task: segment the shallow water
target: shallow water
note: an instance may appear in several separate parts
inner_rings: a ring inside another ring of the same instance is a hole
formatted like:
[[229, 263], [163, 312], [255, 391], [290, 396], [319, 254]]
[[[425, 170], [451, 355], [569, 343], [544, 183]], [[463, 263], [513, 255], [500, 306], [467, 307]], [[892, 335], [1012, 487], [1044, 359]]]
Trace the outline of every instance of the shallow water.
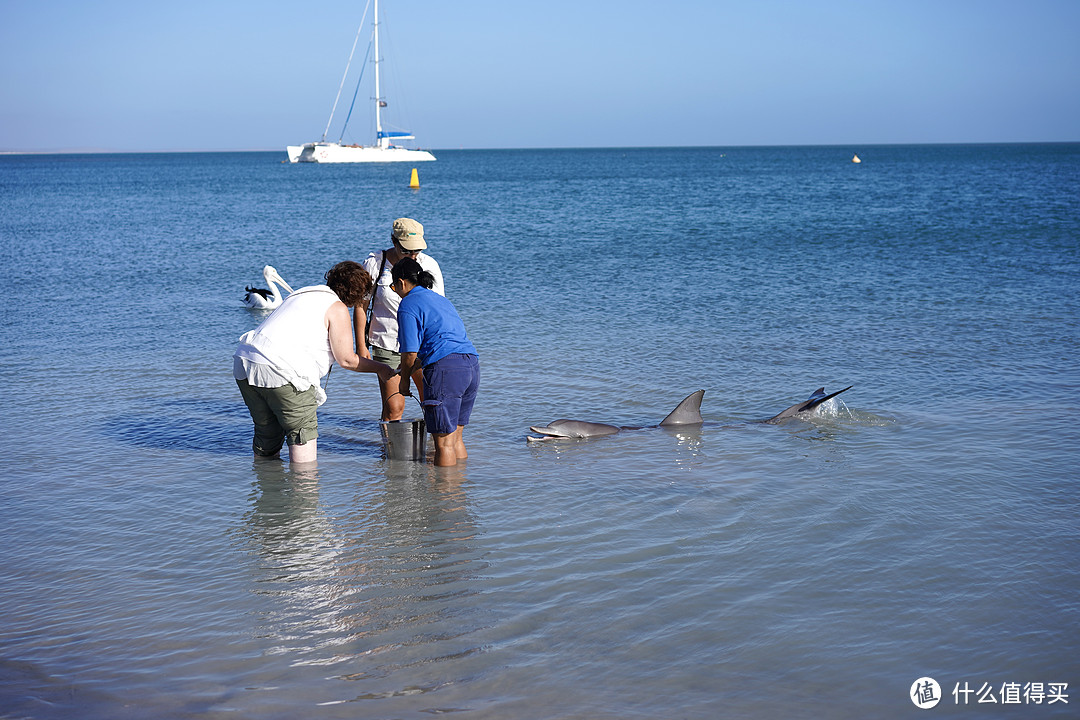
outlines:
[[[1080, 700], [1077, 460], [1080, 375], [1080, 145], [859, 147], [860, 166], [845, 148], [772, 148], [446, 152], [420, 170], [421, 191], [407, 189], [409, 168], [288, 166], [278, 153], [0, 157], [0, 274], [6, 287], [0, 361], [13, 420], [0, 512], [0, 718], [426, 717], [443, 711], [476, 718], [892, 717], [916, 711], [907, 694], [917, 677], [936, 677], [944, 695], [937, 714], [995, 718], [1008, 708], [953, 699], [958, 684], [1068, 683], [1069, 702], [1026, 706], [1025, 717], [1067, 717]], [[394, 216], [418, 217], [482, 359], [483, 375], [465, 466], [449, 471], [383, 459], [374, 378], [333, 370], [320, 414], [319, 468], [304, 473], [250, 457], [250, 423], [229, 372], [237, 337], [261, 319], [241, 306], [242, 289], [272, 263], [294, 287], [316, 283], [329, 265], [382, 247]], [[652, 426], [695, 389], [706, 388], [701, 429], [635, 429], [591, 441], [526, 444], [527, 427], [567, 416], [628, 426]], [[831, 390], [855, 386], [808, 423], [757, 424], [823, 386]]]

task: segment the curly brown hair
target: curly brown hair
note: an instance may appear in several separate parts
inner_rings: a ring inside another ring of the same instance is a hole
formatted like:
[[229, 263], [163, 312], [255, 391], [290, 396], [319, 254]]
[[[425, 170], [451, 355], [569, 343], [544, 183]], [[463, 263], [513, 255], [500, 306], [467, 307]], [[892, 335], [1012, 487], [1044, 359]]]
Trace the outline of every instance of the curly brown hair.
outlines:
[[373, 287], [373, 281], [371, 277], [361, 264], [353, 261], [344, 261], [337, 264], [325, 273], [326, 284], [336, 293], [341, 301], [348, 307], [355, 307], [360, 306], [364, 298], [370, 294]]

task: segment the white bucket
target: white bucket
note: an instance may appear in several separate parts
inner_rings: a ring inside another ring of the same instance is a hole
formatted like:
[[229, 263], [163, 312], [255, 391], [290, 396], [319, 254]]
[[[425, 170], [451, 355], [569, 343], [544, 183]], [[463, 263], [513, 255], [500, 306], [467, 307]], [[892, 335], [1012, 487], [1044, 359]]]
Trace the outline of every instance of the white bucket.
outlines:
[[401, 460], [424, 461], [426, 456], [426, 442], [427, 436], [424, 419], [415, 419], [413, 420], [385, 421], [380, 422], [382, 435], [385, 441], [386, 453], [387, 458], [393, 460]]

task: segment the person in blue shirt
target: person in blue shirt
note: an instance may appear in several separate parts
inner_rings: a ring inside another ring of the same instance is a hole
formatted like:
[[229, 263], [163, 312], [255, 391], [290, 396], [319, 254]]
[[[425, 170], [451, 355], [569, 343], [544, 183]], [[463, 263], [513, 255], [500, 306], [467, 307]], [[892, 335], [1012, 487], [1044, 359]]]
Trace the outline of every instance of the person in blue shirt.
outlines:
[[463, 438], [463, 427], [468, 424], [479, 384], [479, 361], [476, 349], [468, 338], [464, 324], [453, 305], [446, 298], [431, 290], [435, 280], [432, 274], [424, 270], [416, 260], [406, 257], [393, 265], [391, 289], [402, 298], [398, 310], [398, 337], [400, 346], [401, 364], [399, 393], [411, 397], [410, 378], [416, 368], [423, 367], [423, 404], [425, 423], [435, 442], [435, 466], [452, 466], [468, 457]]

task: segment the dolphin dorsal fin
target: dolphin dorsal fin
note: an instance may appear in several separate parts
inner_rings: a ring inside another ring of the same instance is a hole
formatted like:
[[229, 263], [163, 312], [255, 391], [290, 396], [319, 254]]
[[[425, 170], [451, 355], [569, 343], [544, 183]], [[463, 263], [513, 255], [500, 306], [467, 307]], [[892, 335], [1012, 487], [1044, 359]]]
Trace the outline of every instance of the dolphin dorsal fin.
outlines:
[[797, 403], [778, 414], [762, 422], [774, 424], [783, 420], [813, 409], [822, 403], [848, 390], [854, 386], [849, 386], [841, 390], [826, 395], [823, 387], [812, 394], [806, 402], [801, 403]]
[[849, 386], [843, 389], [826, 395], [823, 388], [820, 389], [813, 394], [811, 396], [806, 404], [799, 410], [800, 412], [809, 410], [814, 408], [826, 401], [848, 390], [854, 386]]
[[683, 425], [702, 424], [703, 420], [700, 413], [700, 407], [705, 390], [699, 390], [685, 397], [679, 404], [664, 420], [660, 422], [660, 426]]

